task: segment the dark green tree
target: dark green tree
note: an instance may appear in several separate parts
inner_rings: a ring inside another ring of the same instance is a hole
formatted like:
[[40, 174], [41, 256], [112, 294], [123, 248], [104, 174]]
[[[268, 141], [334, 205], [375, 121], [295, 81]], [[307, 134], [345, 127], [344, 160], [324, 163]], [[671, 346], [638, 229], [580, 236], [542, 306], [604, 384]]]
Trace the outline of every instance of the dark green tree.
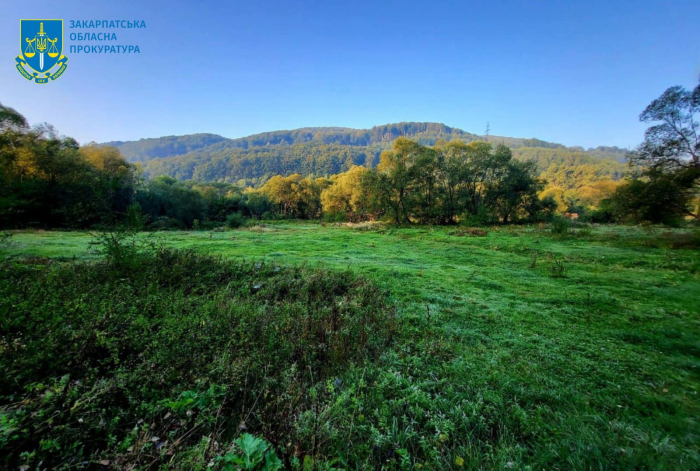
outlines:
[[683, 217], [690, 216], [697, 219], [700, 215], [691, 211], [690, 202], [700, 192], [700, 126], [698, 119], [700, 112], [700, 85], [690, 92], [679, 85], [669, 88], [646, 108], [640, 116], [640, 121], [655, 123], [645, 133], [645, 140], [630, 156], [630, 162], [642, 170], [628, 186], [618, 189], [612, 199], [618, 218], [632, 220], [645, 220], [653, 222], [677, 221]]

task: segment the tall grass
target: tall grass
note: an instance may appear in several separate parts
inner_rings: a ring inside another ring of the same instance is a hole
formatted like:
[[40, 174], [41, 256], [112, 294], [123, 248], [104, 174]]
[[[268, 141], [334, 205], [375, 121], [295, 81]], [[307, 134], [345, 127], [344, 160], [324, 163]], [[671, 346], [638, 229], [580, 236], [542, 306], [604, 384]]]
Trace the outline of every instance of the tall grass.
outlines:
[[[185, 251], [165, 252], [157, 243], [147, 249], [125, 237], [126, 252], [100, 245], [101, 263], [72, 265], [71, 257], [96, 260], [85, 233], [13, 233], [12, 264], [0, 280], [0, 447], [0, 468], [26, 466], [94, 468], [107, 461], [110, 468], [219, 469], [288, 467], [294, 469], [700, 469], [699, 330], [700, 261], [688, 230], [576, 224], [566, 235], [551, 234], [551, 225], [491, 228], [484, 237], [460, 237], [459, 228], [392, 227], [382, 231], [285, 221], [234, 232], [171, 232], [161, 239], [167, 246], [211, 252], [239, 260], [232, 264]], [[348, 330], [347, 342], [329, 342], [334, 308], [351, 307], [339, 330]], [[331, 267], [341, 272], [285, 267], [286, 262]], [[363, 279], [341, 271], [350, 264], [365, 275]], [[273, 260], [278, 263], [242, 262], [242, 257]], [[372, 283], [390, 290], [390, 299]], [[363, 337], [363, 314], [369, 321]]]
[[199, 468], [228, 455], [234, 439], [245, 432], [266, 437], [289, 462], [295, 456], [316, 455], [320, 445], [306, 432], [300, 436], [299, 421], [313, 416], [328, 397], [327, 388], [346, 367], [376, 358], [389, 342], [394, 326], [383, 292], [352, 273], [273, 265], [260, 262], [228, 261], [190, 251], [146, 248], [121, 235], [105, 234], [101, 237], [105, 258], [101, 262], [36, 265], [4, 265], [0, 279], [0, 465], [15, 468], [19, 466], [65, 469], [99, 464], [122, 468], [165, 464]]

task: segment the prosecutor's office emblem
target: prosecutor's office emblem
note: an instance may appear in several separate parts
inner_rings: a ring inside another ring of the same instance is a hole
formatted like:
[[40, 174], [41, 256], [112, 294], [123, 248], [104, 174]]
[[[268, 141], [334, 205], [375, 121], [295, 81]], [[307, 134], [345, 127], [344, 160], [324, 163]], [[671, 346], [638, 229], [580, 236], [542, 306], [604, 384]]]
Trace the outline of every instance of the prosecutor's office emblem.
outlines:
[[63, 74], [67, 67], [66, 63], [68, 59], [62, 54], [63, 48], [63, 20], [57, 19], [44, 19], [40, 20], [20, 20], [20, 54], [16, 59], [18, 72], [27, 79], [41, 84], [48, 83], [49, 79], [55, 80]]

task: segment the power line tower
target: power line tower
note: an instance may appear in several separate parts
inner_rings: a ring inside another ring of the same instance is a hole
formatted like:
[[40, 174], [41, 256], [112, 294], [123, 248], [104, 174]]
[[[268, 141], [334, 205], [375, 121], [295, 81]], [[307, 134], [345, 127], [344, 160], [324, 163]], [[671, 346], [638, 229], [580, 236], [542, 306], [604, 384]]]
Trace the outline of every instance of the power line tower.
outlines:
[[487, 124], [485, 132], [485, 136], [487, 141], [489, 140], [490, 132], [490, 124], [488, 121]]

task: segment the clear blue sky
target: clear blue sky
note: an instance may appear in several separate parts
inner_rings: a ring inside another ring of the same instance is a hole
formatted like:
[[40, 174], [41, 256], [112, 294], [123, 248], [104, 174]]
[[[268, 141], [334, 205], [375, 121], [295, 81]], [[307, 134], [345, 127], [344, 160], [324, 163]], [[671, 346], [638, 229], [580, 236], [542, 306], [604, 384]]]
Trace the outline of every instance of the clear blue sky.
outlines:
[[[400, 121], [435, 121], [483, 134], [488, 120], [492, 134], [542, 139], [587, 147], [601, 145], [634, 146], [641, 141], [645, 127], [636, 119], [645, 106], [671, 85], [695, 86], [700, 74], [700, 1], [451, 1], [244, 1], [105, 1], [11, 0], [0, 7], [0, 101], [25, 114], [32, 123], [47, 121], [82, 142], [132, 139], [208, 131], [232, 138], [265, 131], [312, 126], [344, 126], [360, 128]], [[62, 18], [69, 68], [57, 81], [43, 86], [25, 81], [14, 68], [21, 18]], [[117, 30], [118, 44], [139, 44], [141, 54], [86, 55], [68, 53], [69, 19], [144, 19], [147, 29]]]

